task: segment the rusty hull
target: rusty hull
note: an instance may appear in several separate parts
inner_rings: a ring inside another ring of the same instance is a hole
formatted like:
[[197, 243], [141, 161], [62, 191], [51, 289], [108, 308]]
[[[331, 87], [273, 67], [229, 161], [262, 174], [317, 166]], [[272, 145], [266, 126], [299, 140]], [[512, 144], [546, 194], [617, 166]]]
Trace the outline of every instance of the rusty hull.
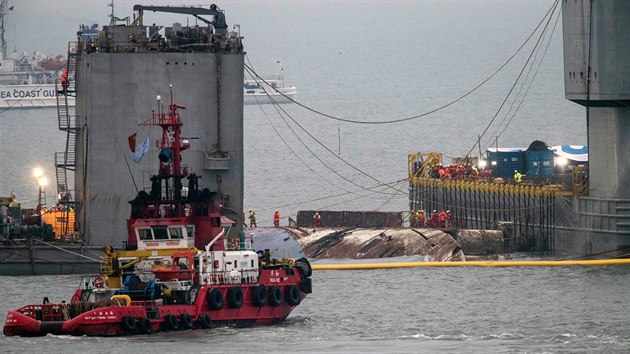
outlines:
[[304, 254], [310, 259], [338, 258], [365, 259], [406, 256], [423, 256], [428, 261], [466, 261], [465, 256], [459, 243], [450, 235], [442, 230], [421, 228], [296, 228], [285, 227], [284, 229], [292, 234], [293, 238], [297, 240], [304, 250]]

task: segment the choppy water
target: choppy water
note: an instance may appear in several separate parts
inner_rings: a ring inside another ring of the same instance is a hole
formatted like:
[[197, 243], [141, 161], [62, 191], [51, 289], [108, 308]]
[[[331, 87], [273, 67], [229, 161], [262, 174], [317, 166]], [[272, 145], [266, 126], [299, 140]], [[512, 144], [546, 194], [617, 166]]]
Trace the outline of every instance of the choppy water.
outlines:
[[[111, 339], [94, 339], [49, 336], [29, 339], [0, 337], [0, 352], [73, 352], [128, 353], [144, 351], [175, 352], [313, 351], [369, 352], [626, 352], [630, 349], [628, 267], [570, 268], [458, 269], [416, 269], [314, 272], [314, 291], [281, 326], [214, 330]], [[298, 87], [300, 101], [317, 109], [346, 118], [377, 121], [421, 114], [458, 97], [491, 74], [522, 42], [549, 7], [551, 1], [407, 1], [377, 2], [280, 1], [268, 2], [232, 1], [218, 4], [225, 10], [228, 24], [240, 24], [248, 55], [255, 69], [262, 74], [277, 74], [276, 60], [283, 59], [287, 82]], [[272, 107], [245, 107], [245, 207], [258, 211], [259, 225], [269, 225], [276, 207], [285, 218], [300, 209], [407, 210], [406, 195], [370, 195], [336, 175], [311, 155], [292, 134]], [[406, 155], [411, 152], [440, 150], [449, 156], [465, 155], [494, 113], [525, 61], [522, 57], [475, 94], [438, 114], [396, 125], [360, 126], [330, 121], [287, 104], [283, 107], [313, 134], [336, 152], [339, 148], [338, 128], [341, 132], [341, 156], [380, 180], [389, 182], [406, 177]], [[551, 144], [586, 144], [584, 109], [564, 100], [560, 23], [538, 75], [518, 113], [498, 140], [501, 146], [526, 146], [536, 138]], [[15, 191], [26, 206], [34, 206], [37, 193], [30, 170], [37, 165], [43, 166], [51, 180], [54, 175], [52, 152], [63, 150], [65, 135], [57, 130], [54, 109], [0, 112], [0, 196]], [[0, 315], [27, 302], [39, 302], [45, 293], [53, 299], [68, 299], [79, 278], [63, 277], [0, 277]], [[361, 187], [377, 184], [325, 152], [303, 133], [297, 134], [327, 165]], [[74, 1], [57, 1], [57, 14], [72, 14], [66, 21], [91, 23], [96, 16], [85, 15], [94, 5], [87, 3], [79, 9]], [[47, 4], [38, 1], [24, 21], [33, 21], [44, 15]], [[269, 124], [273, 124], [310, 169], [287, 148]], [[122, 15], [135, 1], [116, 1], [117, 12]], [[183, 1], [155, 0], [154, 4], [179, 4]], [[507, 122], [512, 115], [500, 114], [497, 122]], [[105, 4], [98, 14], [105, 24]], [[347, 189], [353, 193], [325, 199], [321, 197], [343, 194]], [[49, 204], [53, 202], [54, 191], [48, 191]]]
[[[0, 348], [6, 353], [37, 352], [47, 353], [58, 352], [131, 353], [149, 350], [166, 353], [187, 352], [401, 352], [429, 353], [438, 352], [512, 353], [521, 352], [594, 352], [598, 353], [627, 352], [630, 348], [629, 310], [630, 290], [627, 285], [630, 274], [629, 267], [586, 268], [568, 267], [564, 268], [521, 268], [487, 269], [482, 268], [402, 269], [360, 271], [315, 271], [313, 276], [314, 292], [280, 325], [238, 329], [224, 328], [119, 338], [99, 338], [56, 336], [37, 338], [0, 337]], [[51, 300], [69, 299], [72, 289], [80, 281], [77, 276], [38, 277], [0, 277], [0, 287], [6, 290], [0, 308], [0, 313], [28, 302], [39, 302], [44, 294], [51, 294]]]

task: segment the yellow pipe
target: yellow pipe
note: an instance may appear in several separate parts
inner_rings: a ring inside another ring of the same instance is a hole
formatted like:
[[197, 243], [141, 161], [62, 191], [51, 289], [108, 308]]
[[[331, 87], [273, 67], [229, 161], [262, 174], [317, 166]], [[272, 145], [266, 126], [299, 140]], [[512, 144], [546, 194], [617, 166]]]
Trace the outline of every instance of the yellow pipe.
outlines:
[[130, 306], [131, 304], [131, 299], [129, 295], [114, 295], [109, 299], [112, 300], [123, 300], [126, 302], [126, 306]]
[[379, 263], [347, 264], [312, 264], [312, 270], [351, 270], [374, 269], [405, 268], [418, 267], [462, 267], [466, 266], [485, 267], [534, 267], [575, 266], [573, 265], [586, 266], [598, 266], [621, 265], [630, 264], [630, 258], [625, 258], [621, 259], [580, 260], [546, 261], [465, 261], [443, 262], [401, 262]]

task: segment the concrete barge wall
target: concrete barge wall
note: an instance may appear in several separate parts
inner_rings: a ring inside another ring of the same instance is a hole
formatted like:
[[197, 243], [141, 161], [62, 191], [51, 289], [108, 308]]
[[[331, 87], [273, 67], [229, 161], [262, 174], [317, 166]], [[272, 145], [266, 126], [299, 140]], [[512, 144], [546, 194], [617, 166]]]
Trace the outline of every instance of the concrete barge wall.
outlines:
[[[76, 113], [77, 124], [75, 196], [79, 213], [77, 226], [86, 242], [92, 245], [112, 245], [118, 248], [127, 238], [126, 221], [130, 212], [128, 201], [134, 198], [138, 191], [150, 187], [149, 177], [157, 173], [158, 165], [156, 142], [162, 136], [159, 127], [139, 127], [138, 124], [150, 118], [152, 110], [157, 110], [156, 96], [160, 95], [166, 111], [170, 102], [169, 84], [173, 86], [173, 102], [186, 106], [186, 110], [180, 111], [184, 124], [181, 132], [184, 137], [199, 137], [189, 142], [191, 147], [182, 153], [183, 165], [202, 177], [200, 185], [216, 191], [219, 174], [222, 181], [222, 191], [230, 197], [223, 205], [237, 212], [228, 216], [236, 220], [241, 218], [243, 194], [243, 52], [212, 53], [206, 52], [179, 53], [169, 52], [120, 53], [86, 52], [79, 56], [76, 78]], [[220, 105], [222, 150], [229, 152], [229, 160], [214, 161], [207, 157], [217, 148], [217, 59], [220, 59]], [[149, 136], [151, 150], [138, 165], [131, 160], [127, 137], [136, 132], [138, 144]], [[238, 222], [234, 232], [240, 231], [242, 222]]]
[[93, 274], [98, 273], [100, 265], [99, 259], [103, 252], [102, 247], [90, 247], [75, 245], [43, 245], [37, 244], [31, 245], [28, 244], [24, 245], [4, 245], [0, 246], [0, 275], [5, 276], [36, 275], [83, 274]]

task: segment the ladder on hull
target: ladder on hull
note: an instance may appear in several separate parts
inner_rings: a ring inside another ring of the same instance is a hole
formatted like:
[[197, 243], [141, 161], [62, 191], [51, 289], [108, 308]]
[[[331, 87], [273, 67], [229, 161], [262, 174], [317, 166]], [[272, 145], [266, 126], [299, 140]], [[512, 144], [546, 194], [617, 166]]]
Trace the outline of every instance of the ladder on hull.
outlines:
[[[58, 202], [68, 213], [72, 209], [76, 210], [77, 203], [75, 202], [71, 185], [74, 181], [74, 173], [76, 166], [76, 146], [78, 130], [75, 108], [69, 104], [69, 97], [76, 97], [76, 78], [77, 66], [79, 58], [78, 46], [78, 42], [69, 42], [68, 47], [68, 57], [66, 69], [67, 73], [63, 75], [67, 77], [67, 85], [61, 85], [58, 80], [55, 84], [55, 88], [57, 92], [57, 106], [58, 126], [60, 130], [66, 132], [66, 139], [65, 150], [62, 152], [56, 152], [54, 157], [57, 183], [58, 198]], [[65, 217], [65, 222], [62, 228], [64, 235], [56, 235], [66, 237], [74, 233], [75, 227], [75, 218]]]

